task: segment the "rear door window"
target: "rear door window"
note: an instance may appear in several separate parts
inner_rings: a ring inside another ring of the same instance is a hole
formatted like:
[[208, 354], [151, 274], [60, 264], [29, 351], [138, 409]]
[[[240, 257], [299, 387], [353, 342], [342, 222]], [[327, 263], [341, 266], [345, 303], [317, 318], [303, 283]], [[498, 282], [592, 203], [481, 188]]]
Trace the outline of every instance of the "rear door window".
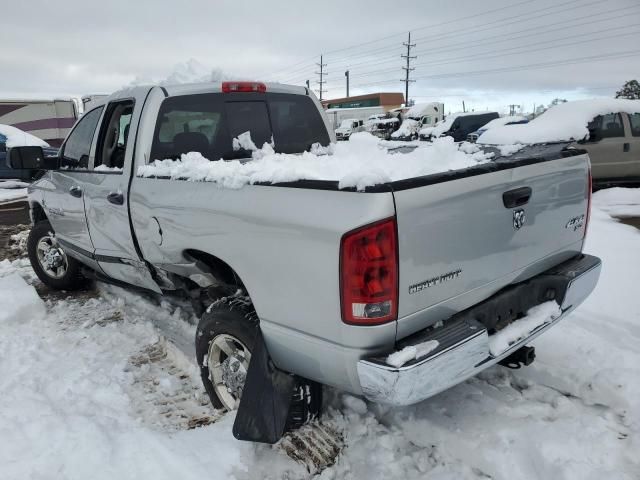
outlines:
[[589, 123], [588, 128], [590, 132], [590, 139], [593, 141], [597, 141], [604, 138], [624, 137], [624, 129], [622, 120], [622, 116], [618, 113], [612, 113], [610, 114], [602, 115], [595, 117], [593, 121]]
[[300, 153], [311, 148], [315, 142], [327, 146], [330, 140], [321, 115], [312, 100], [308, 96], [299, 95], [268, 93], [263, 95], [253, 94], [220, 94], [212, 93], [169, 97], [162, 103], [158, 116], [151, 153], [151, 160], [162, 159], [178, 159], [183, 153], [198, 152], [210, 160], [248, 158], [252, 154], [242, 148], [233, 150], [233, 139], [248, 131], [256, 147], [260, 148], [266, 143], [272, 144], [277, 153]]
[[636, 113], [634, 114], [630, 114], [628, 115], [630, 123], [632, 136], [640, 137], [640, 113]]

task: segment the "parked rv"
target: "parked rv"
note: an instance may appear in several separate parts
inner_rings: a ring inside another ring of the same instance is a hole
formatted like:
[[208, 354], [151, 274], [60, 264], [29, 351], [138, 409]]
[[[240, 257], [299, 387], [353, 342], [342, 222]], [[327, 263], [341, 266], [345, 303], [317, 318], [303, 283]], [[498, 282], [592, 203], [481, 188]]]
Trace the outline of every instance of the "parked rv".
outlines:
[[0, 124], [12, 126], [43, 140], [53, 147], [59, 147], [78, 118], [78, 113], [75, 102], [71, 99], [57, 99], [55, 100], [0, 100]]

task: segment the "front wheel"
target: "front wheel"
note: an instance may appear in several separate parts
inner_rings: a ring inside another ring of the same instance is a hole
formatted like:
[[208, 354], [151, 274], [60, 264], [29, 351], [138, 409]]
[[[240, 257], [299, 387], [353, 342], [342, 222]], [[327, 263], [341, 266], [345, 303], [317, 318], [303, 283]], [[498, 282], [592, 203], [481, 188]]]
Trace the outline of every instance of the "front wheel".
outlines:
[[57, 290], [75, 290], [80, 288], [86, 283], [86, 279], [80, 274], [81, 264], [76, 260], [68, 256], [64, 250], [56, 241], [50, 223], [45, 220], [35, 224], [30, 231], [27, 242], [27, 250], [31, 265], [39, 279], [46, 285]]
[[[229, 297], [219, 301], [203, 315], [198, 325], [195, 342], [197, 359], [203, 384], [215, 409], [236, 410], [239, 406], [259, 325], [256, 314], [250, 302], [236, 297]], [[301, 426], [319, 413], [321, 407], [322, 389], [320, 385], [297, 376], [287, 421], [287, 430], [292, 430]]]

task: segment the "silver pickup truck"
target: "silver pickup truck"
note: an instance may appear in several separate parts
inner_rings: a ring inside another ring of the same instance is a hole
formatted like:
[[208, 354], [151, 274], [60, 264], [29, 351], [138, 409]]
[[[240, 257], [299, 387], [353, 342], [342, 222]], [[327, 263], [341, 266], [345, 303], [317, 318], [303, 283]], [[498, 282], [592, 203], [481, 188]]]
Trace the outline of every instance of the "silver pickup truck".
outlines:
[[[239, 409], [234, 430], [238, 438], [274, 442], [287, 428], [295, 428], [320, 410], [322, 383], [383, 404], [404, 405], [422, 401], [500, 361], [528, 364], [534, 356], [526, 344], [576, 308], [597, 285], [601, 260], [581, 253], [586, 235], [591, 197], [589, 160], [585, 152], [562, 144], [537, 146], [466, 169], [376, 185], [365, 190], [339, 189], [336, 181], [311, 180], [248, 185], [236, 190], [186, 179], [138, 175], [138, 169], [157, 159], [179, 159], [181, 154], [194, 151], [217, 161], [250, 157], [247, 152], [232, 148], [232, 139], [249, 130], [256, 144], [272, 142], [276, 152], [301, 153], [315, 143], [326, 145], [334, 140], [318, 100], [307, 88], [247, 82], [137, 88], [120, 91], [82, 116], [61, 147], [59, 157], [46, 159], [38, 147], [11, 148], [7, 158], [13, 168], [42, 168], [43, 174], [28, 190], [33, 224], [27, 247], [34, 270], [44, 283], [58, 289], [75, 289], [91, 278], [155, 292], [184, 292], [202, 314], [194, 342], [203, 382], [215, 408]], [[559, 312], [496, 352], [490, 343], [534, 307], [555, 301]], [[391, 353], [416, 353], [402, 362], [389, 362]]]

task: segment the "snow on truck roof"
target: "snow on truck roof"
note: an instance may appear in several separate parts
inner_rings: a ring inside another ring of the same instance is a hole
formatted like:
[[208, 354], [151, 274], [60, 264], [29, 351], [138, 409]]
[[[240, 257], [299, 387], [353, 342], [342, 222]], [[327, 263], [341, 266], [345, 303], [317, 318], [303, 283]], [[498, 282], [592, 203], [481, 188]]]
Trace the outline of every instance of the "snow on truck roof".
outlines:
[[422, 104], [417, 104], [413, 106], [405, 112], [405, 117], [419, 117], [423, 115], [425, 111], [429, 110], [434, 109], [438, 110], [440, 104], [436, 102], [432, 102], [428, 103]]
[[19, 129], [8, 125], [0, 124], [0, 135], [6, 137], [6, 147], [10, 148], [20, 146], [34, 146], [49, 147], [49, 144], [43, 140]]
[[579, 100], [555, 105], [538, 117], [525, 124], [493, 127], [481, 135], [477, 142], [485, 144], [527, 144], [582, 140], [589, 135], [587, 126], [596, 116], [620, 112], [632, 114], [640, 113], [640, 100], [610, 99], [604, 99]]

